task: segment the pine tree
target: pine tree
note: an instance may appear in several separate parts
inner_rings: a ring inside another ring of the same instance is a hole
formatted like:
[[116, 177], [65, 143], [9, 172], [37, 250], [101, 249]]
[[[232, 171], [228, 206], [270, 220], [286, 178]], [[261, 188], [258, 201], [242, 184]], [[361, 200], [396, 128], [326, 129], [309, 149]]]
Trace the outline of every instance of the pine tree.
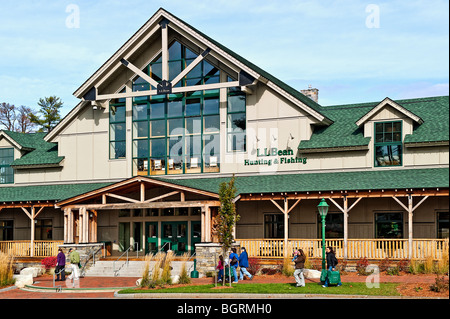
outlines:
[[39, 132], [50, 132], [56, 125], [61, 119], [60, 114], [60, 109], [64, 103], [59, 99], [61, 98], [55, 96], [40, 98], [38, 103], [37, 103], [40, 108], [38, 112], [43, 116], [39, 117], [36, 115], [30, 113], [30, 122], [34, 123], [40, 127]]

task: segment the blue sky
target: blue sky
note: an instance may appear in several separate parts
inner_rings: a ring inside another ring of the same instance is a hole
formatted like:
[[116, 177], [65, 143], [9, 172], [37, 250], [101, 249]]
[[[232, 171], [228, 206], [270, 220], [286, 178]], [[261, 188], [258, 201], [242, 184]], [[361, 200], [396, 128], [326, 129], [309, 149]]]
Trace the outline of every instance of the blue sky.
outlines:
[[[52, 1], [30, 0], [0, 0], [0, 101], [37, 108], [39, 98], [52, 95], [60, 96], [64, 103], [63, 115], [67, 114], [79, 101], [71, 94], [91, 75], [161, 7], [167, 10], [295, 88], [304, 90], [309, 84], [319, 89], [319, 103], [325, 105], [380, 101], [387, 96], [396, 99], [444, 95], [449, 95], [449, 4], [448, 0], [411, 1], [359, 1], [239, 0], [190, 1], [182, 0], [110, 0], [90, 1], [86, 0]], [[79, 28], [67, 28], [66, 21], [73, 11], [65, 12], [69, 5], [76, 5], [79, 10]]]

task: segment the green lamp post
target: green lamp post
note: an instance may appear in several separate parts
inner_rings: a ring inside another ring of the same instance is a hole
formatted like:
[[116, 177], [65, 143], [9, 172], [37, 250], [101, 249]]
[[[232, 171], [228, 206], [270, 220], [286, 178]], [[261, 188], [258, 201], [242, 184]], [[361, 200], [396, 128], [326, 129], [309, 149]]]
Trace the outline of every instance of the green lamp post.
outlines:
[[320, 215], [321, 216], [322, 226], [322, 270], [326, 270], [326, 266], [325, 255], [326, 255], [325, 250], [326, 249], [325, 244], [325, 220], [328, 210], [329, 206], [326, 202], [324, 198], [323, 198], [317, 207]]

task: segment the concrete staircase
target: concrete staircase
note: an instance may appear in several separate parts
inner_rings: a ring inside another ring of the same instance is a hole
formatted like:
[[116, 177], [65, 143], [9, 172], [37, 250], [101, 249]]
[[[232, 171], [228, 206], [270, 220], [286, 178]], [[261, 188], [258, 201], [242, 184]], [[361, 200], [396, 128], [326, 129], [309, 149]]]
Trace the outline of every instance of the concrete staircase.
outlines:
[[[145, 265], [145, 261], [129, 260], [127, 265], [127, 261], [123, 260], [116, 261], [114, 266], [114, 261], [104, 260], [94, 262], [96, 263], [86, 270], [85, 275], [87, 277], [112, 277], [116, 276], [123, 277], [137, 277], [141, 278], [144, 270]], [[172, 261], [172, 266], [173, 268], [171, 272], [172, 275], [179, 275], [181, 271], [182, 261]], [[190, 261], [186, 263], [186, 267], [188, 274], [193, 270], [194, 262]], [[151, 274], [153, 270], [155, 262], [151, 261], [149, 269]], [[116, 275], [114, 272], [115, 269]]]

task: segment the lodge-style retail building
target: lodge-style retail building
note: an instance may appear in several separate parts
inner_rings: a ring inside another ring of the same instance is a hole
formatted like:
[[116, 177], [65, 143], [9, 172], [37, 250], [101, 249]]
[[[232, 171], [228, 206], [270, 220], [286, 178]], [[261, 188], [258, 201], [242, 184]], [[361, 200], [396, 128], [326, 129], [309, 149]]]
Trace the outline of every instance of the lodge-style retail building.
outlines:
[[0, 250], [20, 256], [43, 256], [56, 253], [51, 248], [63, 244], [106, 243], [116, 255], [130, 247], [145, 253], [171, 249], [177, 253], [194, 252], [195, 244], [217, 242], [216, 221], [219, 205], [219, 185], [235, 174], [237, 191], [235, 201], [240, 218], [235, 229], [236, 243], [246, 247], [251, 256], [282, 257], [287, 248], [303, 248], [311, 256], [320, 256], [321, 223], [317, 206], [323, 197], [330, 207], [326, 220], [326, 237], [341, 258], [423, 258], [430, 255], [438, 259], [449, 244], [449, 96], [400, 100], [386, 99], [349, 105], [320, 106], [317, 89], [311, 88], [300, 91], [291, 87], [167, 11], [160, 9], [90, 77], [73, 94], [81, 100], [50, 133], [18, 133], [0, 130]]

